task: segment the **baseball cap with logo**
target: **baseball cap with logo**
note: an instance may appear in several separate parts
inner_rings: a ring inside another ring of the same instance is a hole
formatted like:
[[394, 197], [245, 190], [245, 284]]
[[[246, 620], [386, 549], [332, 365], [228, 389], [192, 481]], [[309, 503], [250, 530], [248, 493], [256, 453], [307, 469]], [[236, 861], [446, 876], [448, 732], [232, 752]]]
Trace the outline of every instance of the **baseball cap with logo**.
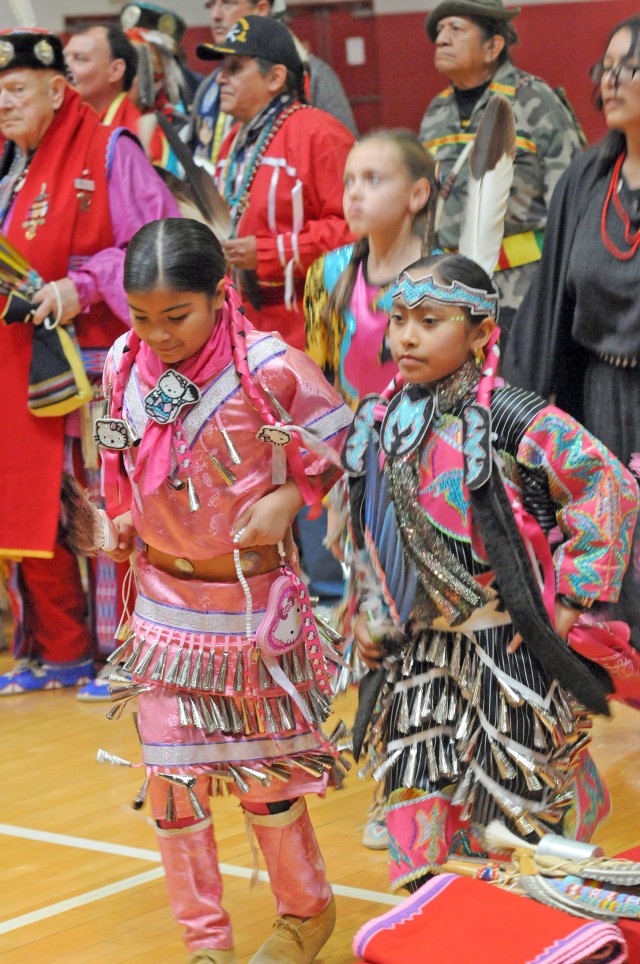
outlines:
[[239, 20], [233, 25], [222, 44], [203, 43], [197, 46], [196, 51], [198, 57], [204, 60], [219, 60], [232, 55], [263, 59], [274, 64], [281, 64], [300, 78], [304, 72], [304, 67], [290, 32], [282, 23], [269, 17], [257, 16], [249, 16]]

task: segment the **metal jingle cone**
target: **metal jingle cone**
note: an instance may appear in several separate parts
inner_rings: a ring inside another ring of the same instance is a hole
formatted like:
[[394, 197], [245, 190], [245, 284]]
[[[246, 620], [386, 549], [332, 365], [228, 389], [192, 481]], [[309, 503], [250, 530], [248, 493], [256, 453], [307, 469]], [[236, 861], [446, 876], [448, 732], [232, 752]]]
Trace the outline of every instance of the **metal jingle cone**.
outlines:
[[416, 660], [420, 663], [425, 663], [427, 656], [427, 634], [423, 632], [420, 636], [415, 652], [415, 656]]
[[501, 734], [509, 734], [511, 729], [510, 725], [509, 712], [507, 701], [503, 693], [500, 691], [499, 698], [499, 706], [498, 729]]
[[447, 778], [451, 778], [453, 776], [447, 756], [444, 743], [441, 735], [438, 740], [438, 763], [440, 774]]
[[321, 764], [307, 758], [300, 757], [296, 757], [291, 759], [292, 764], [312, 776], [316, 777], [320, 777], [324, 775], [325, 769]]
[[402, 778], [402, 785], [406, 788], [410, 788], [414, 785], [417, 762], [418, 754], [418, 746], [416, 741], [410, 746], [407, 758], [404, 768]]
[[457, 754], [455, 749], [455, 745], [453, 741], [450, 741], [449, 746], [450, 767], [450, 771], [454, 778], [458, 778], [460, 771], [460, 766]]
[[123, 714], [127, 704], [128, 700], [123, 700], [115, 704], [107, 713], [106, 716], [107, 720], [113, 721], [118, 720]]
[[482, 732], [481, 726], [478, 726], [469, 738], [464, 749], [460, 746], [458, 751], [461, 761], [467, 764], [471, 761], [475, 747]]
[[244, 727], [242, 718], [237, 708], [233, 698], [224, 698], [231, 726], [231, 732], [236, 735], [242, 733], [243, 733]]
[[143, 684], [139, 684], [117, 690], [111, 689], [111, 698], [112, 702], [127, 701], [135, 697], [144, 692], [150, 691], [153, 687]]
[[426, 721], [431, 718], [433, 711], [433, 701], [434, 693], [433, 680], [427, 680], [425, 687], [423, 699], [420, 712], [421, 721]]
[[402, 748], [397, 748], [374, 770], [372, 775], [374, 780], [377, 782], [381, 782], [396, 763], [402, 754]]
[[165, 820], [170, 823], [175, 823], [177, 819], [177, 815], [173, 790], [171, 784], [168, 788], [167, 798], [165, 812]]
[[343, 643], [345, 639], [344, 635], [337, 631], [326, 618], [319, 613], [315, 611], [314, 616], [318, 630], [325, 638], [335, 646], [338, 646]]
[[481, 664], [477, 670], [470, 698], [470, 703], [472, 707], [476, 708], [480, 705], [482, 689], [483, 667]]
[[405, 651], [403, 656], [401, 673], [402, 677], [406, 678], [414, 674], [414, 647], [410, 646]]
[[134, 683], [130, 675], [125, 675], [121, 673], [115, 672], [109, 676], [109, 683], [120, 684], [125, 687], [130, 688], [136, 685], [140, 685]]
[[315, 675], [310, 660], [308, 653], [305, 648], [303, 672], [306, 680], [315, 681]]
[[246, 700], [243, 697], [240, 702], [242, 719], [244, 728], [244, 734], [248, 736], [258, 731], [257, 730], [257, 723], [254, 714], [250, 709]]
[[334, 744], [337, 744], [340, 739], [351, 737], [351, 732], [343, 720], [339, 720], [334, 729], [329, 736], [329, 741]]
[[292, 670], [292, 681], [296, 684], [304, 683], [306, 678], [300, 661], [299, 651], [298, 646], [292, 650], [291, 656]]
[[433, 713], [433, 720], [436, 724], [441, 725], [445, 723], [447, 715], [449, 698], [447, 682], [446, 677], [443, 681], [443, 687], [439, 698]]
[[418, 728], [421, 721], [421, 714], [422, 704], [424, 697], [425, 684], [422, 684], [414, 689], [413, 701], [409, 717], [410, 728]]
[[461, 663], [461, 658], [462, 638], [460, 633], [455, 633], [454, 641], [450, 663], [450, 675], [456, 682], [459, 680]]
[[494, 741], [490, 739], [490, 747], [501, 779], [506, 780], [511, 780], [515, 778], [518, 772], [516, 768], [503, 751], [501, 747]]
[[147, 652], [136, 665], [132, 672], [136, 676], [142, 676], [148, 669], [158, 644], [155, 640], [150, 647]]
[[426, 659], [435, 666], [441, 668], [446, 665], [447, 657], [447, 652], [446, 639], [444, 634], [438, 632], [434, 634], [431, 644], [428, 651]]
[[244, 670], [243, 655], [241, 650], [237, 650], [236, 655], [236, 662], [233, 683], [233, 688], [234, 692], [239, 693], [243, 692], [244, 688]]
[[193, 649], [191, 647], [187, 649], [186, 656], [178, 672], [176, 680], [176, 685], [182, 689], [187, 688], [191, 669], [191, 661], [193, 653]]
[[139, 659], [142, 651], [146, 643], [146, 637], [143, 636], [140, 641], [122, 667], [125, 672], [132, 672], [134, 667]]
[[168, 644], [165, 644], [164, 648], [161, 652], [157, 662], [151, 675], [149, 680], [156, 682], [163, 680], [168, 650]]
[[128, 620], [123, 623], [119, 624], [114, 635], [114, 639], [120, 642], [126, 641], [132, 634], [132, 631]]
[[277, 706], [280, 718], [282, 731], [291, 731], [296, 729], [296, 725], [286, 708], [284, 700], [281, 697], [277, 697], [275, 701]]
[[458, 683], [463, 696], [467, 699], [469, 699], [471, 692], [471, 659], [469, 650], [467, 648], [460, 671]]
[[402, 689], [400, 696], [400, 701], [397, 719], [397, 728], [400, 733], [407, 734], [411, 727], [409, 713], [408, 698], [407, 689]]
[[263, 698], [262, 702], [264, 709], [264, 715], [267, 733], [273, 734], [278, 732], [278, 725], [276, 721], [268, 698]]
[[214, 686], [214, 692], [218, 693], [222, 693], [226, 690], [228, 663], [228, 652], [224, 651], [221, 663]]
[[230, 458], [233, 464], [240, 465], [243, 460], [236, 448], [231, 438], [223, 424], [219, 413], [216, 413], [215, 420], [218, 428], [222, 436]]
[[331, 713], [331, 706], [323, 695], [316, 687], [309, 690], [308, 694], [311, 704], [313, 714], [317, 722], [323, 723]]
[[201, 690], [203, 687], [203, 677], [202, 670], [204, 653], [201, 648], [197, 652], [193, 668], [189, 682], [189, 688], [197, 690]]
[[427, 770], [430, 782], [436, 783], [439, 777], [439, 773], [436, 756], [435, 745], [435, 740], [431, 739], [426, 742]]
[[136, 633], [130, 633], [123, 643], [118, 647], [106, 658], [106, 662], [112, 665], [116, 665], [122, 661], [126, 652], [136, 637]]
[[372, 772], [376, 767], [378, 763], [378, 759], [372, 755], [370, 755], [367, 760], [363, 767], [360, 768], [357, 772], [358, 777], [363, 781], [367, 779]]
[[461, 781], [459, 782], [452, 799], [452, 804], [460, 806], [464, 804], [471, 790], [473, 783], [473, 772], [469, 767], [466, 771]]
[[274, 408], [280, 417], [281, 421], [286, 424], [293, 424], [293, 418], [281, 404], [272, 392], [260, 378], [259, 383], [262, 388], [269, 398]]
[[194, 816], [199, 820], [204, 820], [206, 816], [193, 789], [196, 782], [196, 776], [188, 776], [180, 774], [158, 773], [159, 777], [165, 780], [174, 786], [184, 788], [188, 794]]
[[184, 647], [184, 643], [182, 643], [179, 648], [170, 667], [165, 676], [163, 682], [169, 685], [176, 685], [178, 675]]
[[475, 802], [475, 798], [477, 793], [477, 784], [474, 784], [471, 788], [463, 808], [460, 815], [460, 821], [467, 821], [471, 819]]
[[208, 704], [214, 724], [214, 729], [222, 732], [224, 729], [225, 722], [220, 713], [217, 703], [212, 696], [207, 697]]
[[292, 680], [292, 668], [291, 664], [290, 655], [287, 651], [281, 655], [280, 660], [280, 665], [283, 672], [287, 677], [288, 679]]
[[524, 702], [524, 698], [517, 693], [506, 681], [498, 678], [498, 684], [508, 703], [511, 707], [516, 708], [522, 706]]
[[[218, 698], [210, 697], [210, 704], [217, 722], [219, 718], [221, 726], [220, 727], [223, 733], [231, 733], [232, 729], [231, 722], [228, 714], [225, 700], [222, 698]], [[215, 705], [215, 712], [213, 708]]]
[[458, 703], [456, 693], [452, 688], [450, 694], [446, 718], [447, 722], [453, 722], [457, 716], [458, 708]]
[[150, 778], [147, 777], [138, 791], [132, 802], [132, 808], [135, 810], [140, 810], [143, 806], [145, 802], [148, 791]]
[[545, 728], [553, 735], [557, 725], [557, 719], [547, 710], [545, 708], [534, 703], [530, 703], [533, 711]]
[[191, 477], [189, 476], [186, 480], [187, 491], [189, 511], [193, 513], [200, 510], [201, 507], [200, 502]]
[[197, 701], [198, 707], [205, 724], [205, 729], [208, 734], [212, 734], [217, 729], [216, 722], [211, 711], [208, 701], [203, 695], [198, 697], [194, 697]]
[[194, 725], [197, 729], [204, 730], [206, 729], [206, 725], [196, 701], [193, 696], [188, 696], [188, 702], [192, 716]]
[[213, 453], [209, 452], [208, 457], [227, 486], [232, 486], [237, 481], [237, 477], [234, 472], [222, 463]]
[[228, 769], [237, 785], [242, 792], [245, 793], [249, 792], [250, 786], [248, 782], [247, 782], [239, 771], [234, 766], [228, 765]]
[[261, 657], [259, 657], [257, 666], [258, 668], [258, 685], [260, 690], [264, 690], [269, 689], [271, 685], [266, 667]]
[[300, 701], [303, 705], [305, 709], [305, 718], [314, 720], [314, 722], [323, 722], [316, 720], [312, 711], [306, 692], [298, 690], [298, 696]]
[[236, 767], [245, 778], [251, 778], [259, 782], [262, 786], [269, 787], [271, 784], [271, 780], [269, 774], [262, 769], [258, 769], [254, 767], [248, 766], [246, 764], [238, 765]]
[[209, 692], [212, 691], [213, 687], [215, 667], [215, 651], [211, 650], [206, 670], [205, 671], [202, 686], [203, 689]]
[[191, 726], [193, 722], [189, 710], [187, 702], [183, 695], [179, 694], [177, 698], [178, 705], [179, 725], [183, 727]]
[[96, 762], [101, 763], [108, 763], [112, 765], [119, 766], [132, 767], [133, 765], [131, 762], [124, 759], [101, 748], [97, 750], [96, 758]]
[[262, 770], [271, 777], [272, 777], [284, 783], [288, 783], [291, 777], [291, 772], [286, 767], [273, 763], [268, 764], [262, 764]]
[[534, 733], [533, 743], [535, 748], [541, 750], [546, 751], [548, 747], [543, 728], [538, 716], [534, 713], [533, 715]]

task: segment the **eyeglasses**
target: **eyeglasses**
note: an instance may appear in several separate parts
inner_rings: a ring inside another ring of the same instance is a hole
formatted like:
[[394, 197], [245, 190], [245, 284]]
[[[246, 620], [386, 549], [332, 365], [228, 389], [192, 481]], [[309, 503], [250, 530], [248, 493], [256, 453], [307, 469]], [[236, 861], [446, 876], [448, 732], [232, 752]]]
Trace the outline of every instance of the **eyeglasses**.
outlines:
[[219, 4], [224, 11], [231, 12], [240, 6], [240, 0], [205, 0], [204, 5], [205, 10], [209, 10]]
[[608, 74], [610, 78], [610, 82], [616, 90], [620, 85], [626, 86], [632, 83], [640, 71], [640, 65], [631, 64], [625, 61], [623, 61], [613, 66], [605, 66], [601, 61], [590, 68], [590, 77], [593, 83], [597, 85], [601, 84], [605, 75]]

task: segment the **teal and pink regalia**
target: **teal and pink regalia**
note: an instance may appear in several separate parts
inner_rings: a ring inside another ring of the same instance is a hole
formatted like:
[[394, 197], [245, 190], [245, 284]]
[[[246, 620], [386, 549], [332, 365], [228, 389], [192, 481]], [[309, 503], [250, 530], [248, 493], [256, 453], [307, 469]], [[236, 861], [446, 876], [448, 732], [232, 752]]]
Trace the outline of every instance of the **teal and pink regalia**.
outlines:
[[[360, 607], [376, 616], [386, 606], [397, 632], [390, 638], [367, 731], [369, 760], [364, 769], [386, 784], [392, 885], [408, 886], [435, 870], [453, 854], [486, 855], [481, 830], [496, 817], [526, 840], [550, 832], [588, 840], [610, 804], [588, 751], [590, 715], [585, 708], [594, 692], [583, 664], [558, 639], [552, 662], [532, 635], [511, 655], [507, 650], [517, 628], [518, 582], [514, 596], [503, 558], [497, 579], [495, 532], [516, 522], [521, 556], [537, 557], [536, 570], [548, 580], [543, 596], [550, 614], [557, 594], [586, 609], [593, 600], [615, 600], [626, 565], [637, 504], [635, 481], [621, 464], [575, 420], [537, 396], [492, 378], [490, 386], [473, 359], [436, 385], [403, 385], [400, 375], [382, 395], [369, 395], [361, 402], [342, 458], [351, 476], [352, 516], [356, 523], [362, 586]], [[478, 499], [470, 477], [482, 468], [482, 452], [475, 449], [474, 430], [482, 432], [479, 382], [492, 418], [493, 475], [503, 497]], [[558, 525], [563, 537], [551, 558], [547, 536]], [[597, 698], [590, 708], [606, 712], [606, 700]], [[509, 520], [498, 520], [496, 505]]]

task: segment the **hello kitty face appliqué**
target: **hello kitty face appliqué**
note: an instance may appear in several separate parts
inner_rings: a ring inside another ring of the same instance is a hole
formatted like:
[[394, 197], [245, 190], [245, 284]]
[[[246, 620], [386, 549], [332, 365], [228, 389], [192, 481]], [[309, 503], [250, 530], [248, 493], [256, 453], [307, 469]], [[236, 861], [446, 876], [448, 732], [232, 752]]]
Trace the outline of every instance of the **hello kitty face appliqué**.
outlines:
[[184, 406], [193, 404], [200, 399], [201, 394], [197, 386], [187, 378], [173, 369], [169, 369], [160, 376], [154, 389], [145, 397], [144, 402], [145, 411], [151, 420], [161, 425], [167, 424], [175, 421]]

